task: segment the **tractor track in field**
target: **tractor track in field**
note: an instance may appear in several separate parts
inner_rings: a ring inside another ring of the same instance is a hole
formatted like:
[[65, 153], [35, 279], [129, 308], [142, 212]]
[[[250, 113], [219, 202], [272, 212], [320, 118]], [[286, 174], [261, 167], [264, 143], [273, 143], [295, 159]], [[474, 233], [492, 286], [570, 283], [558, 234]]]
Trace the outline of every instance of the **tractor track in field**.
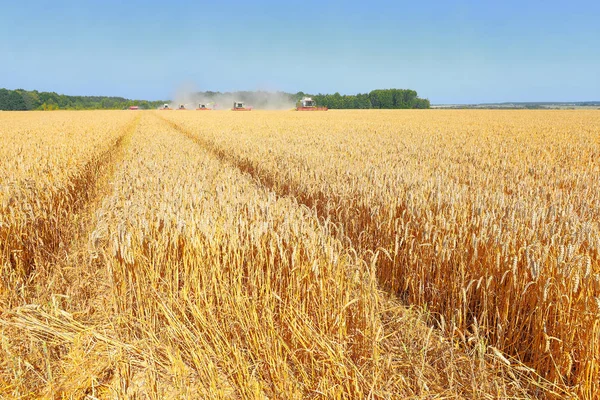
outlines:
[[[302, 190], [297, 182], [280, 182], [276, 173], [273, 173], [264, 169], [257, 163], [234, 154], [221, 147], [212, 141], [204, 139], [196, 135], [190, 130], [169, 119], [155, 114], [156, 117], [161, 119], [225, 163], [249, 175], [262, 186], [273, 192], [280, 197], [293, 197], [301, 204], [316, 211], [317, 215], [322, 218], [331, 217], [331, 210], [335, 209], [340, 202], [332, 196], [319, 192], [315, 194], [307, 194]], [[336, 218], [329, 220], [336, 224], [345, 222]]]
[[[119, 136], [109, 148], [90, 160], [67, 180], [67, 184], [50, 199], [50, 204], [56, 199], [68, 199], [68, 205], [63, 205], [59, 210], [49, 210], [50, 218], [37, 218], [32, 220], [20, 230], [23, 234], [6, 233], [7, 238], [12, 237], [12, 244], [8, 246], [10, 267], [16, 272], [17, 281], [22, 286], [27, 286], [27, 282], [40, 266], [44, 264], [53, 264], [62, 258], [69, 258], [71, 249], [75, 247], [87, 221], [83, 214], [94, 213], [89, 209], [95, 198], [101, 194], [102, 188], [110, 178], [116, 164], [123, 154], [123, 150], [127, 145], [140, 120], [141, 116], [136, 116], [133, 120], [124, 125]], [[36, 238], [27, 236], [27, 232], [35, 232], [40, 236]], [[16, 242], [18, 247], [14, 248]]]
[[[336, 237], [359, 251], [359, 255], [369, 253], [372, 257], [378, 249], [393, 246], [393, 239], [382, 241], [372, 227], [376, 226], [377, 222], [367, 205], [344, 209], [344, 214], [340, 215], [339, 210], [345, 205], [342, 199], [320, 191], [313, 193], [307, 193], [302, 187], [301, 182], [289, 181], [282, 182], [276, 171], [272, 172], [261, 167], [259, 163], [234, 154], [226, 149], [211, 141], [200, 137], [191, 130], [163, 116], [154, 114], [157, 118], [161, 119], [225, 163], [248, 175], [260, 185], [273, 192], [279, 197], [293, 197], [300, 204], [314, 211], [321, 221], [328, 221], [335, 229]], [[388, 270], [393, 267], [399, 261], [388, 257], [377, 257], [377, 271]], [[393, 293], [400, 298], [404, 298], [398, 287], [398, 282], [380, 281], [380, 285], [389, 292]], [[397, 215], [401, 215], [406, 206], [399, 204], [396, 211]]]
[[[99, 324], [103, 324], [109, 306], [106, 289], [108, 273], [101, 254], [95, 254], [89, 249], [90, 233], [100, 205], [107, 194], [112, 190], [111, 181], [119, 168], [142, 116], [138, 115], [120, 127], [118, 135], [106, 149], [88, 161], [70, 178], [60, 194], [72, 200], [56, 212], [61, 215], [48, 221], [33, 221], [27, 228], [35, 231], [39, 223], [44, 223], [44, 243], [25, 237], [20, 238], [24, 247], [18, 257], [28, 256], [27, 260], [21, 259], [17, 262], [28, 261], [27, 270], [20, 271], [16, 278], [9, 277], [0, 281], [0, 346], [0, 356], [11, 353], [14, 358], [6, 362], [0, 362], [0, 381], [7, 376], [28, 376], [29, 384], [24, 386], [26, 397], [56, 397], [56, 391], [60, 389], [60, 379], [53, 379], [61, 374], [64, 359], [68, 361], [71, 353], [77, 346], [68, 339], [69, 335], [88, 333], [95, 343], [111, 340], [95, 330]], [[43, 357], [38, 359], [40, 343], [31, 339], [44, 336]], [[63, 334], [60, 346], [56, 346], [53, 334]], [[12, 396], [24, 388], [20, 382], [11, 391]], [[0, 391], [0, 398], [8, 392], [4, 386]], [[43, 334], [36, 333], [36, 329], [42, 330]]]
[[[249, 176], [257, 185], [266, 189], [272, 192], [278, 197], [290, 197], [295, 198], [299, 205], [302, 205], [316, 212], [316, 215], [323, 219], [329, 216], [329, 210], [335, 208], [336, 201], [320, 191], [316, 196], [309, 195], [302, 191], [295, 182], [291, 182], [281, 183], [276, 173], [271, 173], [263, 169], [256, 163], [238, 156], [230, 152], [211, 141], [202, 138], [196, 135], [190, 130], [167, 118], [154, 114], [158, 118], [163, 121], [208, 152], [225, 164], [236, 169]], [[344, 222], [336, 219], [330, 219], [335, 225]]]

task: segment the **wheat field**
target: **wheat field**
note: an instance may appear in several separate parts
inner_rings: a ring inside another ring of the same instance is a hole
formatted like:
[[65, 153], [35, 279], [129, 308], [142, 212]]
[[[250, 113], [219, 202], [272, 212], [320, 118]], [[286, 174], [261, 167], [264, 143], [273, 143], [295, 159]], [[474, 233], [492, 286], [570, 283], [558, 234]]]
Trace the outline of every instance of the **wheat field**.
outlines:
[[248, 399], [543, 398], [599, 398], [600, 388], [600, 114], [596, 111], [365, 110], [310, 113], [275, 111], [232, 112], [154, 111], [0, 113], [0, 398], [233, 398]]

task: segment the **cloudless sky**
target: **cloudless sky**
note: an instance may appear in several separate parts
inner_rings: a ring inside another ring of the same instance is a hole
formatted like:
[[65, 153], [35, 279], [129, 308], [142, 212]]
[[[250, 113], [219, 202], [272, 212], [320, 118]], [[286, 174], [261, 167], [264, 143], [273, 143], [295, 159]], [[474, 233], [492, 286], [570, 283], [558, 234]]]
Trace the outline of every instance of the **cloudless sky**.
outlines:
[[42, 0], [16, 1], [0, 0], [0, 87], [47, 91], [76, 95], [112, 95], [149, 100], [169, 98], [182, 86], [203, 90], [225, 91], [257, 89], [352, 94], [379, 88], [411, 88], [434, 103], [463, 103], [517, 101], [571, 101], [600, 100], [600, 1], [514, 1], [376, 1], [372, 0], [346, 1], [307, 0], [190, 1]]

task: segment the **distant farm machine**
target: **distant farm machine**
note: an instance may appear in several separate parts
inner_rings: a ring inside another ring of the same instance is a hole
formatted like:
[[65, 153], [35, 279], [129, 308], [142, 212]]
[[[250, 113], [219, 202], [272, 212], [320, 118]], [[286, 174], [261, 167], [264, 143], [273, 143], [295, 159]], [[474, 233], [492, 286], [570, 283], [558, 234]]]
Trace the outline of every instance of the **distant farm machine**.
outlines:
[[196, 109], [197, 110], [203, 111], [212, 110], [212, 108], [209, 108], [209, 105], [204, 103], [200, 103]]
[[[206, 111], [215, 109], [214, 108], [214, 103], [200, 103], [196, 109], [197, 110], [201, 110]], [[193, 105], [187, 104], [179, 104], [179, 106], [174, 110], [192, 110], [194, 109]], [[173, 110], [169, 104], [165, 104], [160, 107], [159, 106], [159, 110]]]
[[309, 97], [305, 97], [301, 99], [303, 100], [298, 101], [296, 109], [298, 111], [326, 111], [329, 109], [326, 107], [317, 107], [316, 101]]
[[232, 111], [250, 111], [253, 109], [250, 107], [246, 107], [243, 102], [237, 102], [237, 101], [233, 103], [233, 106]]

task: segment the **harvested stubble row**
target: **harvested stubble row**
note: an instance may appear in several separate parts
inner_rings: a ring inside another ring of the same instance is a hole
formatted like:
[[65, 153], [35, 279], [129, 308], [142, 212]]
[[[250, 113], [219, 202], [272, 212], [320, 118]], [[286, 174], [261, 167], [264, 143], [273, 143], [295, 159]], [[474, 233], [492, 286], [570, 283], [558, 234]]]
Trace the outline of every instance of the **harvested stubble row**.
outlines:
[[361, 252], [381, 250], [377, 270], [380, 283], [409, 303], [425, 305], [433, 312], [441, 329], [467, 343], [490, 344], [534, 368], [541, 375], [563, 389], [576, 392], [582, 398], [600, 397], [600, 181], [600, 114], [594, 111], [560, 112], [447, 111], [363, 112], [356, 111], [309, 115], [298, 113], [258, 113], [247, 115], [181, 113], [163, 116], [179, 129], [227, 162], [247, 172], [280, 195], [293, 195], [301, 203], [316, 210], [321, 218], [335, 223], [337, 237], [346, 238]]
[[67, 249], [69, 237], [62, 234], [68, 223], [69, 214], [86, 202], [91, 194], [90, 190], [105, 161], [134, 120], [134, 115], [121, 113], [83, 112], [76, 113], [1, 113], [0, 118], [0, 226], [0, 262], [1, 270], [0, 291], [0, 309], [23, 301], [24, 286], [37, 265], [55, 258], [60, 249]]

